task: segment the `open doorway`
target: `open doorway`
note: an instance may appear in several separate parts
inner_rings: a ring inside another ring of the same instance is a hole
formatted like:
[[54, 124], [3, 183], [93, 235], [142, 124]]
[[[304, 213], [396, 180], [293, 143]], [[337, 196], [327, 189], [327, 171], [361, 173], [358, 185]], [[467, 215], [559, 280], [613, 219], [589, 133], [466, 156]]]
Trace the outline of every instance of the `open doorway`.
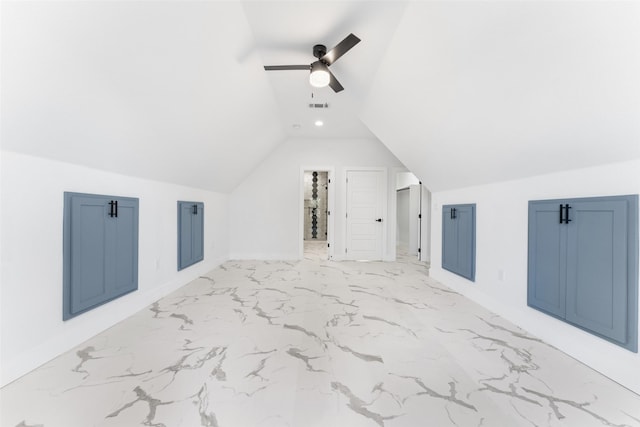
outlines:
[[302, 191], [301, 222], [301, 257], [317, 259], [331, 259], [331, 232], [332, 224], [330, 218], [330, 213], [332, 206], [332, 196], [331, 186], [332, 170], [325, 168], [303, 168], [302, 173]]
[[430, 265], [431, 229], [431, 192], [417, 177], [410, 172], [405, 171], [396, 173], [396, 259], [418, 260], [425, 263], [428, 269]]
[[396, 178], [396, 250], [397, 258], [409, 257], [414, 258], [420, 258], [422, 242], [422, 185], [418, 178], [409, 172], [399, 172]]

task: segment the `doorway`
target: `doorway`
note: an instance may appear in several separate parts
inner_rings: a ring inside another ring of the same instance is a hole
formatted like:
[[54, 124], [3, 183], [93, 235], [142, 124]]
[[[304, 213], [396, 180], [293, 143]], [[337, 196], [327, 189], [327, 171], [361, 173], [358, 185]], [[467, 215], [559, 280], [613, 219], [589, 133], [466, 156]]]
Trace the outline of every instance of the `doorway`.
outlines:
[[331, 243], [332, 222], [330, 216], [333, 203], [333, 194], [331, 186], [332, 168], [302, 168], [301, 173], [301, 202], [300, 235], [301, 239], [300, 250], [300, 257], [316, 259], [331, 259], [332, 252]]
[[397, 216], [396, 233], [396, 252], [397, 258], [411, 257], [420, 259], [422, 243], [422, 195], [423, 191], [422, 184], [416, 176], [409, 172], [399, 172], [396, 176], [396, 212]]

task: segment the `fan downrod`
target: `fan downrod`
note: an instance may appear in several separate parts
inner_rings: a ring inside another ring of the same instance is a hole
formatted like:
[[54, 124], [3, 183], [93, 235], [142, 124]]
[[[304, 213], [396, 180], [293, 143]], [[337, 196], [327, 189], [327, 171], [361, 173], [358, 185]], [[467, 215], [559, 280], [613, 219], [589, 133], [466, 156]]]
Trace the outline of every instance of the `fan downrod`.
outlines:
[[327, 49], [326, 51], [326, 46], [321, 44], [318, 44], [313, 47], [313, 56], [319, 59], [326, 55]]

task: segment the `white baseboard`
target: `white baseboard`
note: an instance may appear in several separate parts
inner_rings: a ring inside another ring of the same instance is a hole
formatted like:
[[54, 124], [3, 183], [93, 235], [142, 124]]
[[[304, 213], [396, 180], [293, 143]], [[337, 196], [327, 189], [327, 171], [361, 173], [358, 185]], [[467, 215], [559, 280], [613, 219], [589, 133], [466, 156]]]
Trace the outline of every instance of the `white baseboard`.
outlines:
[[265, 260], [274, 261], [278, 260], [287, 261], [296, 260], [300, 260], [299, 254], [295, 253], [283, 253], [279, 254], [267, 253], [232, 253], [229, 258], [231, 260]]

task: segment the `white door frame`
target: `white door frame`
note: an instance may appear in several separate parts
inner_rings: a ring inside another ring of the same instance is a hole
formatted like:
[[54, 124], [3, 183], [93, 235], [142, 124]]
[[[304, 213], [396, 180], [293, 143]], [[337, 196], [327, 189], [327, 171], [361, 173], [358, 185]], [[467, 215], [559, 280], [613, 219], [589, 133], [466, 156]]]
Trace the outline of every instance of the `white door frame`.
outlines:
[[[383, 177], [382, 178], [381, 202], [382, 202], [381, 210], [383, 214], [382, 233], [382, 248], [381, 259], [384, 261], [388, 260], [387, 241], [389, 224], [392, 224], [395, 230], [395, 223], [396, 219], [395, 215], [391, 216], [388, 209], [388, 201], [389, 197], [388, 192], [388, 169], [385, 167], [344, 167], [344, 184], [342, 192], [343, 193], [342, 197], [345, 209], [345, 213], [348, 206], [348, 185], [346, 181], [349, 171], [371, 171], [382, 172]], [[348, 239], [346, 222], [345, 220], [344, 233], [344, 241], [345, 247], [349, 244]], [[347, 251], [345, 258], [347, 260], [351, 259]]]
[[304, 259], [304, 195], [304, 173], [316, 171], [319, 172], [327, 172], [328, 183], [327, 200], [327, 208], [328, 212], [327, 219], [327, 231], [328, 255], [328, 259], [333, 259], [334, 251], [334, 225], [335, 185], [335, 168], [331, 166], [301, 166], [299, 178], [299, 234], [298, 238], [299, 244], [298, 259]]

